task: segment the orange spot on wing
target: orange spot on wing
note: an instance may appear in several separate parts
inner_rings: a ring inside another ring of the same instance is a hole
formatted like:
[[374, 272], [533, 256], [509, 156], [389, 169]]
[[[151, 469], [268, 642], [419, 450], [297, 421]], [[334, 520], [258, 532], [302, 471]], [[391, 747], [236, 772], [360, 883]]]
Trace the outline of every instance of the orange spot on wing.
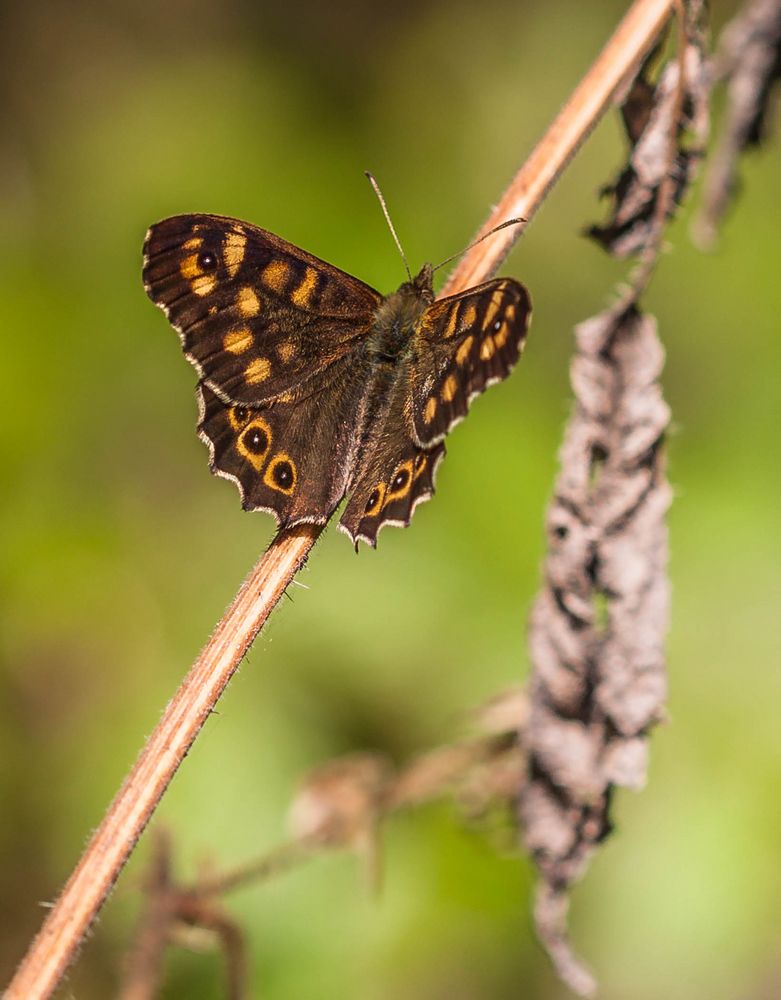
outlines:
[[205, 296], [211, 293], [216, 286], [216, 278], [208, 275], [203, 275], [194, 279], [191, 285], [193, 292], [200, 296]]
[[464, 331], [465, 330], [471, 327], [475, 324], [477, 313], [477, 308], [475, 302], [470, 302], [464, 309], [461, 327]]
[[198, 254], [194, 253], [182, 259], [179, 269], [183, 278], [189, 282], [192, 291], [199, 296], [204, 296], [211, 293], [216, 285], [216, 278], [212, 275], [208, 275], [203, 273], [198, 262]]
[[500, 309], [504, 297], [501, 290], [497, 290], [493, 294], [485, 315], [483, 322], [483, 330], [487, 330], [495, 320]]
[[223, 255], [226, 268], [230, 277], [234, 278], [244, 258], [246, 248], [247, 238], [245, 234], [237, 230], [231, 230], [226, 237]]
[[250, 417], [250, 412], [247, 408], [240, 406], [234, 406], [227, 411], [229, 421], [233, 429], [238, 431], [245, 425]]
[[[407, 495], [410, 489], [413, 478], [413, 473], [412, 460], [407, 460], [396, 469], [390, 479], [389, 488], [385, 495], [383, 506], [384, 507], [394, 500], [400, 499]], [[395, 485], [396, 481], [401, 478], [402, 481], [399, 485]]]
[[444, 334], [444, 339], [450, 339], [457, 331], [458, 320], [460, 307], [458, 303], [452, 305], [446, 328]]
[[[296, 488], [297, 480], [297, 470], [294, 462], [286, 453], [280, 452], [270, 461], [263, 477], [264, 483], [273, 489], [287, 495], [292, 495]], [[284, 482], [280, 477], [280, 471], [286, 468], [291, 477], [289, 482]]]
[[509, 335], [509, 326], [506, 318], [499, 329], [494, 335], [492, 339], [494, 344], [497, 349], [503, 347], [507, 342]]
[[446, 379], [442, 387], [441, 393], [441, 397], [444, 402], [451, 402], [455, 396], [457, 391], [457, 379], [451, 374]]
[[[369, 499], [371, 502], [366, 505], [364, 512], [364, 516], [373, 516], [378, 513], [382, 506], [385, 495], [386, 488], [384, 483], [379, 483], [372, 492]], [[376, 493], [376, 499], [372, 500]]]
[[433, 420], [435, 416], [437, 408], [437, 402], [436, 398], [432, 396], [428, 400], [424, 410], [423, 417], [425, 423], [430, 424]]
[[474, 341], [474, 336], [468, 335], [459, 347], [456, 353], [456, 361], [458, 365], [464, 365], [467, 360], [472, 348]]
[[496, 347], [492, 338], [488, 338], [481, 343], [480, 352], [480, 356], [481, 360], [490, 360], [495, 353]]
[[237, 295], [236, 304], [239, 311], [242, 315], [249, 317], [255, 316], [260, 312], [261, 304], [259, 297], [252, 287], [246, 286], [240, 289]]
[[248, 383], [255, 384], [265, 381], [268, 377], [271, 371], [271, 365], [268, 359], [264, 358], [256, 358], [248, 364], [245, 370], [245, 378]]
[[284, 340], [278, 346], [277, 351], [282, 362], [288, 363], [296, 353], [296, 347], [292, 340]]
[[[236, 442], [237, 451], [258, 471], [262, 468], [271, 446], [272, 438], [271, 427], [262, 417], [255, 417], [240, 434]], [[229, 418], [233, 421], [229, 410]]]
[[304, 277], [298, 286], [291, 294], [291, 298], [295, 305], [301, 308], [306, 308], [310, 303], [317, 284], [317, 280], [318, 276], [316, 270], [312, 267], [306, 266]]
[[248, 328], [244, 327], [228, 332], [223, 339], [223, 345], [226, 351], [238, 355], [246, 352], [252, 346], [253, 340], [253, 336], [251, 332]]
[[198, 254], [194, 253], [184, 258], [180, 264], [180, 273], [187, 281], [191, 281], [202, 273], [198, 262]]
[[263, 269], [262, 276], [263, 281], [269, 288], [278, 293], [281, 294], [285, 291], [290, 277], [291, 271], [290, 265], [285, 260], [273, 260]]

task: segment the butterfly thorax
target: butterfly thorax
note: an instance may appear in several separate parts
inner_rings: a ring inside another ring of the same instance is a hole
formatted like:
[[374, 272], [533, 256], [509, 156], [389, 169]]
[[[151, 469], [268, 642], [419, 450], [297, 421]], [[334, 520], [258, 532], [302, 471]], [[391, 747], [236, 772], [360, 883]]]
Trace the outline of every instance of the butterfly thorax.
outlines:
[[426, 264], [414, 279], [401, 285], [397, 291], [384, 298], [376, 312], [371, 335], [367, 343], [367, 350], [372, 358], [382, 363], [394, 365], [404, 356], [421, 317], [434, 300], [431, 265]]

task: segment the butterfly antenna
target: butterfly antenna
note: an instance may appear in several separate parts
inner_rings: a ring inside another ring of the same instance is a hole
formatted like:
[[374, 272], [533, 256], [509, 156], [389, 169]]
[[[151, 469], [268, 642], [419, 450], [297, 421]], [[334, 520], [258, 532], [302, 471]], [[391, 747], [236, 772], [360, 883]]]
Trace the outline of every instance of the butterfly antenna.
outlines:
[[439, 264], [432, 268], [432, 273], [464, 254], [488, 238], [501, 230], [513, 225], [521, 225], [528, 221], [521, 217], [508, 220], [495, 227], [471, 243], [461, 251], [450, 256]]
[[390, 217], [385, 201], [375, 177], [368, 171], [364, 171], [379, 201], [388, 226], [401, 256], [410, 282], [412, 277], [406, 256], [400, 242]]

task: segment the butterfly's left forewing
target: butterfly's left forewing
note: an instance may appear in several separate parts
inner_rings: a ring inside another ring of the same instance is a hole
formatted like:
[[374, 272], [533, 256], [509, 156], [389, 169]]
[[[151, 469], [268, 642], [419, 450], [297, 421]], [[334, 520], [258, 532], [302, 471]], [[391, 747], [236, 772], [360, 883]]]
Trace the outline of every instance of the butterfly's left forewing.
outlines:
[[382, 296], [366, 284], [267, 231], [235, 219], [209, 215], [173, 216], [149, 228], [144, 249], [144, 284], [151, 299], [162, 308], [181, 337], [184, 352], [207, 385], [225, 401], [257, 406], [281, 396], [307, 394], [305, 382], [352, 350], [368, 333]]
[[435, 302], [424, 312], [415, 336], [416, 362], [409, 370], [409, 406], [413, 439], [421, 446], [428, 447], [441, 441], [453, 425], [465, 416], [473, 399], [491, 385], [507, 377], [523, 350], [531, 313], [531, 302], [526, 287], [513, 279], [501, 278]]

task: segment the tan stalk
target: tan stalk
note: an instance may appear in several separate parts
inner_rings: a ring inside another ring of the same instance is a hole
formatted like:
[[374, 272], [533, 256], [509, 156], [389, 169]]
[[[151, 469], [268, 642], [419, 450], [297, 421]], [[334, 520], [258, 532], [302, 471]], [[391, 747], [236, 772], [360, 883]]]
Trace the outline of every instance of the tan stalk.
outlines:
[[[50, 996], [64, 974], [171, 779], [258, 632], [307, 557], [322, 529], [310, 525], [280, 532], [253, 569], [165, 711], [94, 835], [4, 994], [5, 1000], [41, 1000]], [[623, 83], [633, 75], [675, 6], [675, 0], [635, 0], [617, 29], [484, 224], [481, 234], [510, 218], [531, 219], [575, 152], [589, 135]], [[469, 250], [451, 275], [442, 293], [451, 294], [485, 280], [494, 273], [520, 233], [515, 225]]]

